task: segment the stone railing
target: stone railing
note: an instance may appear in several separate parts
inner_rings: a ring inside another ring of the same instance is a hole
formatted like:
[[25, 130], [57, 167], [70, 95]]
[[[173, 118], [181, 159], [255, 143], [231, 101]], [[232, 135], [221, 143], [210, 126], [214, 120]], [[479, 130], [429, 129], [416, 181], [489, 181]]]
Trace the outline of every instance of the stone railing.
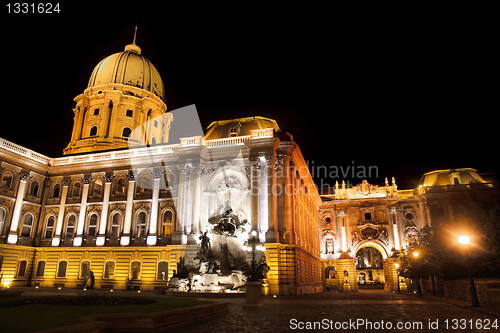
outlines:
[[51, 160], [52, 159], [44, 155], [40, 154], [16, 144], [2, 138], [0, 138], [0, 147], [31, 159], [46, 165], [50, 165]]
[[150, 147], [133, 148], [129, 149], [98, 153], [93, 153], [75, 156], [71, 156], [56, 158], [50, 158], [18, 145], [4, 139], [0, 138], [0, 147], [13, 152], [27, 157], [47, 165], [56, 166], [90, 162], [94, 161], [113, 160], [140, 156], [151, 155], [170, 154], [174, 152], [174, 148], [197, 145], [204, 145], [208, 148], [216, 148], [240, 145], [243, 145], [245, 141], [269, 137], [273, 136], [273, 128], [262, 129], [251, 130], [251, 135], [241, 136], [210, 140], [205, 140], [202, 136], [198, 136], [181, 138], [181, 144], [161, 145]]

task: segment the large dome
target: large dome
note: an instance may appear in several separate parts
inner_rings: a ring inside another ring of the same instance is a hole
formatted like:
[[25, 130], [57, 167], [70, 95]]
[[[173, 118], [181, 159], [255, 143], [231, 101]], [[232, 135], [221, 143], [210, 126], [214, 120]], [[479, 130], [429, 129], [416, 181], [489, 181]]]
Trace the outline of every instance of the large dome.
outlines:
[[100, 61], [93, 71], [88, 84], [88, 88], [104, 84], [116, 83], [133, 86], [147, 90], [153, 93], [164, 101], [164, 88], [162, 80], [157, 70], [148, 59], [141, 55], [141, 49], [134, 43], [126, 46], [124, 51], [111, 55]]

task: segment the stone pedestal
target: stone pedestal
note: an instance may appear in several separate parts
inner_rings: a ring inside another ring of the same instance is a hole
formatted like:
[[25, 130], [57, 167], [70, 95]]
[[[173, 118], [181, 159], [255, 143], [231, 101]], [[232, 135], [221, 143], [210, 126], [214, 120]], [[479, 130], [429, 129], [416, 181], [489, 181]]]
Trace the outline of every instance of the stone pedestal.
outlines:
[[243, 306], [243, 309], [262, 309], [263, 305], [260, 301], [261, 297], [261, 291], [262, 283], [259, 281], [251, 281], [246, 283], [246, 302]]
[[343, 284], [343, 292], [351, 292], [351, 285], [347, 282]]
[[[351, 292], [358, 292], [357, 275], [355, 263], [356, 259], [351, 258], [347, 253], [342, 253], [341, 257], [336, 260], [337, 278], [339, 282], [339, 286], [338, 291], [347, 291], [343, 288], [347, 283]], [[349, 276], [344, 275], [346, 270]], [[345, 281], [347, 277], [347, 282]], [[342, 286], [342, 288], [339, 287]]]
[[218, 274], [205, 274], [204, 277], [205, 278], [204, 285], [207, 286], [214, 285], [218, 285]]

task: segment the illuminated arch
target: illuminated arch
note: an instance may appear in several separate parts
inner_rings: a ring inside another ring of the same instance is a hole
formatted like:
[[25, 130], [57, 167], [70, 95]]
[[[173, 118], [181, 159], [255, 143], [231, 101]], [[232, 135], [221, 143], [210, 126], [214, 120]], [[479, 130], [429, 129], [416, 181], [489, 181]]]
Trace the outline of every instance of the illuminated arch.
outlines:
[[361, 242], [355, 247], [353, 252], [355, 256], [360, 249], [367, 247], [372, 247], [376, 249], [380, 252], [383, 257], [383, 261], [389, 257], [389, 252], [385, 246], [381, 242], [374, 240], [368, 240], [370, 241], [365, 241]]

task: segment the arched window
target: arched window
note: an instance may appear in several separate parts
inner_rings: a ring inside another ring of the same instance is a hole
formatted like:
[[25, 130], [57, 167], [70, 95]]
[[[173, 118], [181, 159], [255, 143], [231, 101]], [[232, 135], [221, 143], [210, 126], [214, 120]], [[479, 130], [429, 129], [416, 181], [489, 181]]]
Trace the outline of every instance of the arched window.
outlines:
[[121, 213], [119, 212], [115, 212], [112, 217], [112, 219], [110, 229], [110, 238], [119, 238], [120, 234], [121, 224]]
[[126, 183], [124, 178], [118, 178], [115, 189], [115, 193], [118, 194], [125, 194], [126, 188]]
[[57, 278], [62, 278], [66, 277], [66, 273], [68, 264], [68, 262], [64, 260], [60, 261], [59, 262], [57, 272]]
[[134, 261], [131, 263], [130, 274], [130, 280], [139, 280], [140, 278], [141, 266], [141, 262], [139, 261]]
[[5, 223], [7, 212], [5, 208], [1, 207], [0, 208], [0, 235], [4, 234], [3, 233], [3, 230]]
[[97, 126], [93, 126], [90, 131], [90, 132], [89, 136], [92, 137], [97, 136], [97, 130], [98, 130]]
[[72, 239], [74, 235], [75, 226], [76, 220], [76, 216], [72, 214], [68, 217], [65, 232], [65, 239]]
[[145, 191], [150, 191], [152, 187], [152, 181], [151, 176], [149, 173], [145, 173], [139, 177], [139, 179], [137, 183], [137, 189], [138, 193], [141, 193]]
[[157, 269], [157, 280], [162, 281], [167, 281], [168, 279], [168, 262], [164, 261], [160, 261], [162, 262], [158, 262]]
[[173, 220], [173, 212], [168, 209], [163, 212], [163, 216], [162, 221], [160, 233], [161, 236], [164, 236], [172, 234]]
[[18, 264], [17, 275], [19, 277], [24, 277], [26, 273], [27, 261], [28, 260], [20, 260], [19, 262], [18, 260]]
[[39, 190], [39, 182], [37, 180], [33, 180], [30, 185], [30, 187], [29, 194], [33, 196], [38, 196]]
[[44, 238], [47, 239], [51, 239], [53, 234], [53, 231], [55, 223], [55, 217], [53, 216], [49, 216], [47, 220], [45, 229]]
[[73, 183], [71, 194], [72, 197], [79, 197], [81, 192], [81, 182], [77, 181], [78, 182]]
[[52, 198], [59, 198], [60, 196], [60, 184], [58, 183], [54, 185], [52, 191]]
[[11, 189], [12, 184], [13, 176], [12, 172], [8, 171], [5, 171], [2, 176], [1, 185], [2, 188]]
[[93, 185], [92, 196], [101, 196], [102, 194], [102, 192], [103, 182], [101, 178], [96, 178], [94, 181]]
[[46, 261], [42, 260], [38, 261], [36, 270], [35, 277], [43, 277], [44, 275], [45, 268], [46, 264]]
[[96, 213], [92, 213], [89, 218], [87, 232], [87, 237], [96, 237], [97, 235], [97, 226], [98, 216]]
[[90, 276], [90, 261], [82, 261], [81, 264], [80, 278], [84, 279]]
[[114, 261], [106, 261], [104, 271], [104, 278], [107, 279], [111, 279], [114, 277], [115, 263]]
[[33, 216], [31, 213], [27, 213], [24, 217], [21, 232], [21, 237], [30, 237], [33, 225]]
[[156, 145], [156, 139], [157, 138], [153, 137], [151, 143], [151, 145]]
[[131, 129], [127, 127], [125, 127], [122, 132], [122, 137], [129, 139], [128, 138], [130, 137], [131, 133]]
[[167, 177], [167, 185], [170, 189], [174, 189], [175, 179], [175, 175], [173, 174], [169, 174]]
[[146, 237], [146, 213], [142, 211], [138, 213], [136, 219], [135, 236], [139, 238], [144, 237]]

